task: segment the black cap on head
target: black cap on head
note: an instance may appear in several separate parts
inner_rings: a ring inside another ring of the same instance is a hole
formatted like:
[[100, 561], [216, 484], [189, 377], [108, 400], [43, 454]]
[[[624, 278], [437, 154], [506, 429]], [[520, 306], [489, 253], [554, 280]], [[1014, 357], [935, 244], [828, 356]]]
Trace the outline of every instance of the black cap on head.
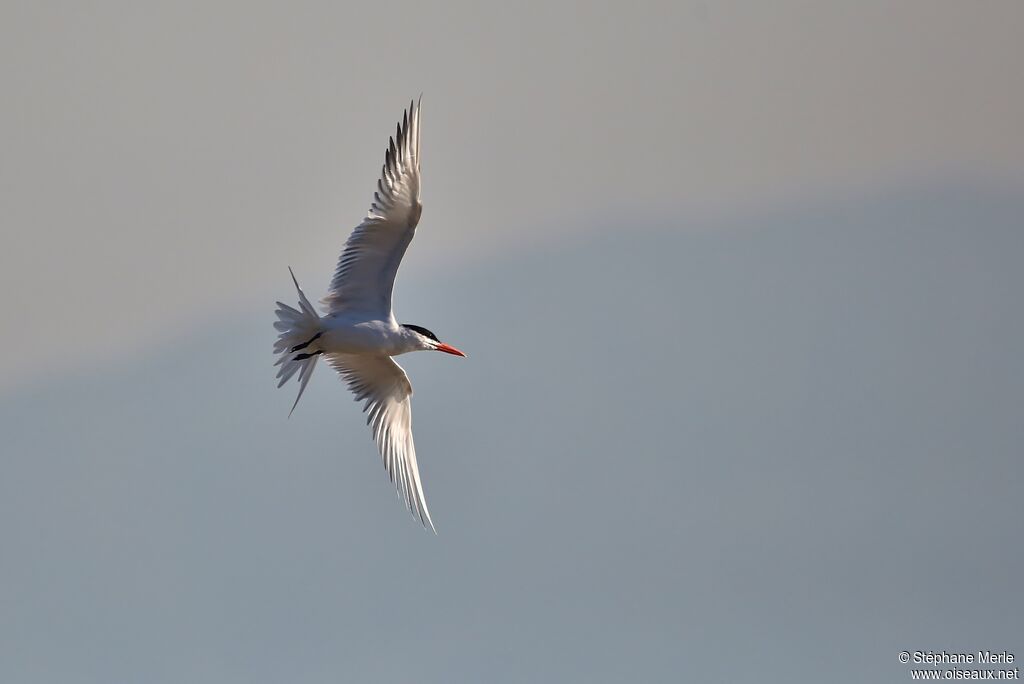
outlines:
[[412, 330], [436, 342], [441, 342], [434, 333], [424, 327], [412, 324], [400, 324], [402, 328], [407, 328]]

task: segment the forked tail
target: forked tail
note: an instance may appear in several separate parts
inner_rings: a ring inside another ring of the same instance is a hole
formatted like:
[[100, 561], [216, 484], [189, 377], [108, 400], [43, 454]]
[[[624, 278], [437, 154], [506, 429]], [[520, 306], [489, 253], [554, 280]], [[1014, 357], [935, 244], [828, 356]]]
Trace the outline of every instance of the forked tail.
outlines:
[[316, 341], [321, 336], [320, 318], [299, 286], [293, 272], [289, 266], [291, 275], [299, 296], [299, 310], [278, 301], [276, 311], [277, 319], [273, 327], [280, 333], [274, 347], [274, 353], [280, 355], [275, 365], [281, 366], [277, 374], [279, 381], [278, 387], [282, 386], [297, 373], [300, 386], [298, 394], [289, 415], [293, 412], [308, 383], [322, 350], [317, 348]]

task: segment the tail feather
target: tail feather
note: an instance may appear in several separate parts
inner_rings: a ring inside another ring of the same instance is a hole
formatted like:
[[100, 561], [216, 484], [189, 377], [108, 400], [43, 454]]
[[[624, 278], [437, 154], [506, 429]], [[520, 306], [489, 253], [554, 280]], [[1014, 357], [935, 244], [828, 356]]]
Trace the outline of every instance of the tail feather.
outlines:
[[[309, 341], [321, 332], [320, 325], [321, 319], [299, 286], [292, 270], [288, 268], [299, 296], [299, 305], [298, 309], [278, 301], [276, 310], [277, 320], [273, 325], [279, 334], [274, 346], [274, 353], [280, 355], [274, 366], [280, 366], [277, 375], [279, 388], [298, 373], [299, 391], [289, 415], [294, 411], [311, 377], [319, 356], [316, 349], [309, 346]], [[297, 347], [303, 347], [304, 353], [300, 354], [293, 350]]]

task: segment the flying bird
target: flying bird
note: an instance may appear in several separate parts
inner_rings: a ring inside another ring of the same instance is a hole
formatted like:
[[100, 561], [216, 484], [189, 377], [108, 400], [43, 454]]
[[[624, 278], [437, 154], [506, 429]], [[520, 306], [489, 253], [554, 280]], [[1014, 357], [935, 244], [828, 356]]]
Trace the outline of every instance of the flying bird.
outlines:
[[320, 301], [325, 315], [318, 315], [289, 269], [299, 300], [297, 309], [278, 301], [274, 326], [279, 334], [274, 346], [278, 366], [279, 388], [298, 373], [299, 390], [291, 411], [296, 407], [321, 356], [335, 369], [362, 406], [385, 468], [413, 515], [436, 532], [428, 510], [420, 478], [411, 427], [411, 382], [392, 357], [414, 351], [438, 351], [465, 358], [464, 352], [440, 341], [433, 332], [419, 325], [398, 323], [392, 310], [392, 292], [398, 267], [415, 233], [422, 209], [420, 198], [420, 103], [411, 101], [385, 153], [385, 160], [368, 214], [352, 232], [342, 250], [327, 295]]

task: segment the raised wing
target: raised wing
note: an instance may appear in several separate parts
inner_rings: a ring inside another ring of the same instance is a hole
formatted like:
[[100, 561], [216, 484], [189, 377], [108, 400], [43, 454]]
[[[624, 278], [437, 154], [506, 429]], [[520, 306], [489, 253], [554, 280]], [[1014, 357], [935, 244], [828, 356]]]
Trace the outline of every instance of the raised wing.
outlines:
[[363, 410], [368, 414], [367, 420], [387, 471], [413, 514], [436, 532], [430, 517], [421, 484], [411, 428], [411, 404], [412, 386], [403, 369], [389, 356], [373, 356], [335, 353], [327, 356], [329, 362], [338, 372], [354, 394], [357, 401], [365, 401]]
[[373, 202], [366, 218], [350, 235], [341, 254], [329, 290], [322, 303], [329, 313], [359, 311], [383, 320], [390, 318], [393, 286], [399, 265], [414, 234], [422, 209], [420, 201], [419, 103], [411, 102], [398, 127], [396, 137], [391, 138]]

